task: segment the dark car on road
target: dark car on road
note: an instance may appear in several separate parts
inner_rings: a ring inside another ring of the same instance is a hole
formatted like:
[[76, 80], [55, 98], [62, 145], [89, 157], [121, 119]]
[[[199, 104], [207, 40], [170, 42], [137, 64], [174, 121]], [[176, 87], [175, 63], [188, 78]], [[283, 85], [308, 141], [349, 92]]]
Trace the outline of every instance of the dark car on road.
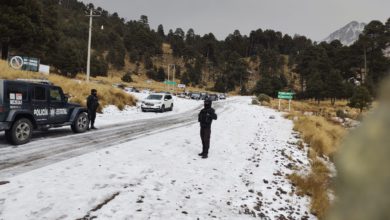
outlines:
[[64, 94], [62, 88], [47, 82], [43, 82], [20, 80], [0, 80], [0, 131], [5, 131], [5, 138], [12, 144], [17, 145], [24, 144], [30, 141], [32, 136], [33, 130], [46, 130], [57, 127], [70, 126], [75, 133], [81, 133], [86, 131], [88, 127], [89, 121], [86, 109], [76, 104], [69, 103], [67, 98]]
[[208, 96], [208, 93], [203, 92], [201, 93], [200, 94], [200, 98], [201, 100], [205, 100]]
[[192, 93], [190, 97], [192, 99], [196, 100], [200, 100], [201, 98], [201, 94], [197, 93]]
[[208, 97], [208, 100], [214, 101], [218, 101], [219, 97], [218, 99], [218, 95], [214, 94], [210, 94]]

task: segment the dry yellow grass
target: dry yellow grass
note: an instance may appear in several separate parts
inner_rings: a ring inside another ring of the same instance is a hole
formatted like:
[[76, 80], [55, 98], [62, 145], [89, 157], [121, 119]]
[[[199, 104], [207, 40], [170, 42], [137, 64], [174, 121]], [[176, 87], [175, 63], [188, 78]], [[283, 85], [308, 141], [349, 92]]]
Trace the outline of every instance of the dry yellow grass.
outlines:
[[305, 142], [309, 144], [312, 149], [314, 149], [318, 156], [326, 156], [333, 157], [335, 152], [337, 152], [337, 148], [346, 133], [346, 129], [339, 125], [334, 124], [319, 116], [296, 116], [293, 115], [289, 117], [294, 116], [296, 120], [294, 122], [294, 130], [299, 131], [302, 135]]
[[324, 219], [328, 211], [330, 206], [330, 202], [328, 192], [329, 184], [330, 186], [329, 170], [324, 163], [319, 160], [314, 160], [311, 164], [312, 170], [310, 174], [306, 176], [302, 176], [296, 173], [289, 175], [290, 181], [298, 188], [297, 195], [307, 195], [311, 196], [311, 212], [316, 215], [320, 219]]
[[310, 148], [307, 156], [311, 159], [311, 170], [310, 174], [306, 176], [302, 176], [296, 173], [289, 176], [289, 178], [294, 185], [296, 185], [300, 193], [306, 194], [311, 196], [311, 211], [321, 219], [324, 219], [325, 215], [329, 211], [330, 204], [328, 192], [330, 187], [331, 178], [329, 175], [329, 170], [324, 163], [317, 159], [318, 157], [327, 156], [333, 159], [338, 150], [338, 146], [347, 132], [345, 128], [327, 121], [324, 117], [318, 116], [305, 116], [301, 115], [297, 116], [296, 114], [288, 116], [295, 118], [294, 123], [294, 130], [299, 131], [302, 135], [304, 141], [309, 144]]
[[[305, 143], [309, 144], [308, 158], [311, 160], [311, 172], [307, 175], [302, 175], [298, 173], [294, 173], [289, 176], [290, 181], [297, 187], [299, 195], [307, 195], [311, 196], [311, 212], [316, 215], [319, 219], [324, 219], [329, 210], [330, 206], [329, 191], [331, 187], [331, 180], [329, 168], [317, 157], [327, 156], [333, 160], [335, 155], [342, 140], [347, 133], [346, 129], [340, 125], [332, 122], [329, 119], [336, 116], [337, 110], [347, 110], [349, 117], [356, 119], [359, 114], [357, 110], [349, 108], [346, 101], [337, 101], [334, 106], [328, 101], [322, 101], [319, 105], [313, 101], [292, 101], [292, 111], [286, 116], [294, 121], [294, 130], [300, 132]], [[272, 100], [269, 106], [274, 109], [278, 109], [278, 100]], [[288, 101], [282, 100], [282, 108], [286, 109], [288, 105]], [[313, 116], [304, 115], [304, 112], [312, 112]]]
[[24, 71], [20, 71], [10, 68], [6, 62], [0, 60], [0, 78], [3, 79], [45, 79], [49, 80], [56, 85], [61, 86], [65, 93], [70, 94], [70, 101], [78, 103], [84, 106], [86, 105], [86, 97], [90, 94], [90, 90], [94, 88], [98, 90], [98, 94], [100, 101], [102, 107], [109, 105], [115, 105], [121, 110], [127, 105], [134, 106], [137, 100], [132, 96], [118, 89], [112, 87], [110, 83], [94, 83], [96, 82], [87, 83], [80, 79], [84, 78], [80, 76], [76, 79], [72, 79], [61, 76], [60, 75], [52, 74], [48, 76], [39, 73]]
[[[333, 106], [329, 100], [323, 101], [318, 105], [317, 102], [309, 100], [303, 100], [297, 101], [293, 100], [291, 103], [291, 108], [293, 112], [312, 112], [314, 115], [321, 116], [327, 119], [337, 116], [336, 114], [337, 110], [346, 110], [348, 113], [348, 117], [355, 119], [359, 118], [360, 113], [358, 109], [349, 108], [347, 100], [337, 100]], [[274, 99], [271, 103], [271, 107], [278, 110], [278, 99]], [[288, 100], [282, 100], [281, 103], [282, 109], [288, 109]]]

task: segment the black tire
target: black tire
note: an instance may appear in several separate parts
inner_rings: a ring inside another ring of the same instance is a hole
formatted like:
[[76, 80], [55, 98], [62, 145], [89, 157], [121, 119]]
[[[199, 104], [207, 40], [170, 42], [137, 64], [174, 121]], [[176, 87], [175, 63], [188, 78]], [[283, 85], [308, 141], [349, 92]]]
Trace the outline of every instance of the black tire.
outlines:
[[26, 118], [21, 118], [14, 122], [14, 123], [9, 131], [9, 134], [8, 134], [11, 144], [16, 145], [20, 145], [25, 144], [29, 142], [32, 136], [33, 130], [33, 126], [30, 120]]
[[82, 133], [86, 131], [87, 131], [89, 124], [89, 119], [87, 113], [83, 112], [80, 112], [76, 117], [72, 125], [71, 126], [72, 131], [75, 133]]
[[143, 112], [147, 111], [143, 108], [141, 108], [141, 111]]
[[173, 106], [175, 105], [171, 104], [170, 111], [173, 111]]
[[161, 109], [160, 110], [161, 113], [165, 112], [165, 105], [162, 105]]

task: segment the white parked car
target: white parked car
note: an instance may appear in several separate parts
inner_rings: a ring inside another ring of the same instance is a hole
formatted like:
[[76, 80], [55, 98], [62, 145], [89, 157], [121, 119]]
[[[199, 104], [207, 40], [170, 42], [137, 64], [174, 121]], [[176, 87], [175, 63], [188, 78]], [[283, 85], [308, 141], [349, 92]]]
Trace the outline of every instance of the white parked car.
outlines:
[[163, 112], [168, 111], [166, 110], [172, 111], [174, 106], [172, 94], [160, 93], [151, 93], [147, 98], [142, 101], [141, 108], [143, 112], [148, 111], [158, 111]]

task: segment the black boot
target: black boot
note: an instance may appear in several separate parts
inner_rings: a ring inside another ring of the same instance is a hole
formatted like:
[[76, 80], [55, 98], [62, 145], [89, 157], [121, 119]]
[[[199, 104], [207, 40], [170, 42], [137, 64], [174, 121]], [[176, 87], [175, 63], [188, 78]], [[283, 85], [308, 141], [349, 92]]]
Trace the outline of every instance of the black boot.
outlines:
[[204, 154], [202, 155], [202, 159], [207, 159], [208, 157], [208, 155]]
[[203, 156], [205, 154], [203, 152], [198, 154], [199, 156]]

